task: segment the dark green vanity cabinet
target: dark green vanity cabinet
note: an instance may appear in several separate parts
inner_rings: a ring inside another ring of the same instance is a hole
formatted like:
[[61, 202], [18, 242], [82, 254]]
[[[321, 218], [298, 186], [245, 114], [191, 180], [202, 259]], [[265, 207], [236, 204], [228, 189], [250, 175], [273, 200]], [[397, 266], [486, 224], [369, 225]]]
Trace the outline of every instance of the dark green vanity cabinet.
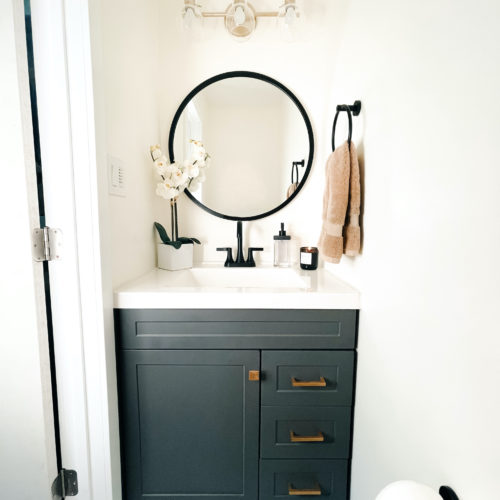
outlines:
[[[261, 500], [313, 496], [333, 500], [348, 500], [351, 451], [357, 310], [153, 310], [115, 309], [117, 344], [123, 490], [123, 499], [136, 500], [150, 498], [176, 500], [224, 499]], [[260, 372], [260, 380], [251, 380], [248, 372]]]

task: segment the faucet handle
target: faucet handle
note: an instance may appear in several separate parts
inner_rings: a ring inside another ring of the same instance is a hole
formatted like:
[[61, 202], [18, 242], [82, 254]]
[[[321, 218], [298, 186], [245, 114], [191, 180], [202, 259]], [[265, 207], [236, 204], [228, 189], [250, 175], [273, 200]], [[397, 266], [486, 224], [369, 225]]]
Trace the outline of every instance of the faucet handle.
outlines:
[[223, 247], [221, 248], [216, 248], [217, 251], [225, 251], [227, 252], [227, 256], [226, 261], [224, 265], [225, 267], [229, 267], [230, 264], [234, 263], [232, 256], [232, 248], [230, 247]]
[[251, 267], [254, 267], [255, 265], [254, 257], [253, 256], [253, 252], [262, 251], [265, 249], [261, 247], [249, 247], [248, 250], [248, 254], [247, 265]]

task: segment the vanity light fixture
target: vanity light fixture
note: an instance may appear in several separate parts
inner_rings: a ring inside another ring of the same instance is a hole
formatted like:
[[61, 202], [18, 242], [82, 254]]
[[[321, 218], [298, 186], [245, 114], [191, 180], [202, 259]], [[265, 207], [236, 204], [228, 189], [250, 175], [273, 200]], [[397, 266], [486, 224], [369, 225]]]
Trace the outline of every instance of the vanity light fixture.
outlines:
[[241, 39], [246, 39], [252, 34], [255, 29], [256, 23], [256, 14], [252, 6], [245, 0], [235, 0], [229, 6], [224, 14], [225, 24], [226, 28], [231, 35]]
[[246, 0], [233, 0], [224, 12], [203, 11], [201, 5], [196, 3], [196, 0], [185, 0], [183, 12], [184, 25], [188, 29], [192, 28], [195, 24], [201, 24], [202, 18], [224, 18], [225, 26], [228, 32], [233, 36], [241, 40], [247, 39], [254, 32], [257, 22], [257, 17], [273, 17], [277, 18], [279, 29], [293, 29], [300, 14], [296, 4], [296, 0], [284, 0], [284, 3], [275, 11], [256, 11], [252, 5]]
[[185, 5], [182, 14], [183, 15], [184, 27], [187, 29], [192, 29], [196, 24], [201, 23], [202, 14], [201, 11], [201, 6], [195, 3], [195, 0], [185, 0]]
[[278, 13], [278, 24], [286, 28], [293, 28], [297, 22], [297, 18], [299, 15], [297, 8], [295, 4], [295, 0], [285, 0], [285, 3], [279, 8]]

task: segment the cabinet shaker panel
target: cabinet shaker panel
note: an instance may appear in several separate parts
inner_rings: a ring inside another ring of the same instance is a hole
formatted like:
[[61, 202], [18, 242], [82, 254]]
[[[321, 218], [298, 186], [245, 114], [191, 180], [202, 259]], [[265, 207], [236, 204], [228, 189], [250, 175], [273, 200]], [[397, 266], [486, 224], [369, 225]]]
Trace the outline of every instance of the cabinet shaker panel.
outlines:
[[298, 496], [299, 498], [317, 497], [330, 500], [346, 500], [348, 496], [348, 460], [262, 460], [260, 470], [260, 491], [259, 500], [274, 500]]
[[263, 382], [262, 387], [262, 404], [271, 406], [284, 405], [311, 406], [348, 406], [352, 404], [353, 389], [354, 351], [279, 351], [269, 350], [262, 353]]
[[283, 406], [279, 407], [263, 406], [261, 410], [261, 458], [279, 458], [288, 459], [293, 458], [328, 459], [350, 459], [351, 407], [313, 407]]
[[248, 370], [259, 370], [259, 351], [146, 351], [124, 351], [120, 352], [121, 389], [121, 421], [122, 464], [125, 499], [132, 500], [150, 498], [176, 500], [199, 500], [208, 496], [215, 498], [219, 496], [227, 500], [253, 500], [257, 498], [259, 410], [259, 383], [248, 379]]

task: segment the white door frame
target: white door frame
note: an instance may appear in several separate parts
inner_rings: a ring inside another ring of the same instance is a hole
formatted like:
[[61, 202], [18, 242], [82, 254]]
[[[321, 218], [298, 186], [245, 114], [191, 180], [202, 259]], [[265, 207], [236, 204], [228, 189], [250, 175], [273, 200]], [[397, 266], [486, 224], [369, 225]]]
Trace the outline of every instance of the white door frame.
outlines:
[[34, 52], [46, 218], [47, 226], [62, 228], [64, 236], [63, 260], [51, 265], [50, 277], [63, 467], [77, 470], [79, 478], [79, 497], [83, 500], [121, 500], [117, 396], [112, 307], [112, 285], [103, 236], [107, 234], [106, 203], [105, 193], [99, 192], [100, 184], [97, 161], [88, 0], [31, 0]]

